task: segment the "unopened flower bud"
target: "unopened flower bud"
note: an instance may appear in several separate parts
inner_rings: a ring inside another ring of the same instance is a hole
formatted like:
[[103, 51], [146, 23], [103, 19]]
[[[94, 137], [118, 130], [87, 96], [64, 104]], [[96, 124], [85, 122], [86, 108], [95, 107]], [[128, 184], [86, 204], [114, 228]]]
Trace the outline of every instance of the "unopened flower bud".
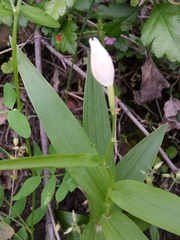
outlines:
[[105, 48], [102, 45], [97, 38], [94, 37], [89, 39], [89, 43], [91, 48], [91, 57], [90, 59], [91, 63], [91, 67], [92, 73], [95, 79], [101, 84], [106, 87], [112, 85], [113, 85], [114, 79], [114, 66], [111, 58], [109, 54]]

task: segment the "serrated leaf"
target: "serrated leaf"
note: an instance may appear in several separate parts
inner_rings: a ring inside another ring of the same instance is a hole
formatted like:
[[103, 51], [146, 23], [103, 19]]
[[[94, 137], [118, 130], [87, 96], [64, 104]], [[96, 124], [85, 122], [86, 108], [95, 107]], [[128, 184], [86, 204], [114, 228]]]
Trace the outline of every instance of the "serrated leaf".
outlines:
[[[40, 206], [39, 208], [35, 209], [34, 214], [34, 225], [41, 221], [45, 214], [46, 214], [47, 208], [48, 207], [44, 207], [43, 210]], [[28, 226], [31, 226], [32, 216], [32, 212], [28, 217], [26, 221], [26, 222]]]
[[179, 18], [180, 6], [174, 5], [169, 3], [165, 4], [164, 3], [162, 4], [154, 4], [154, 6], [150, 16], [143, 26], [141, 31], [142, 33], [141, 40], [144, 46], [149, 46], [152, 42], [151, 48], [152, 52], [159, 58], [165, 56], [172, 62], [176, 61], [180, 62], [180, 41], [179, 43], [180, 35], [180, 29]]
[[[64, 53], [66, 52], [70, 54], [74, 54], [76, 47], [77, 43], [76, 45], [77, 34], [75, 32], [77, 29], [78, 28], [76, 24], [72, 22], [68, 22], [64, 25], [63, 25], [60, 31], [56, 36], [55, 39], [56, 47]], [[60, 35], [60, 39], [59, 37]]]
[[11, 217], [14, 218], [21, 214], [23, 211], [25, 207], [26, 203], [26, 198], [22, 198], [22, 199], [17, 200], [14, 204], [12, 208], [12, 212]]
[[10, 126], [16, 133], [24, 138], [28, 138], [31, 134], [31, 131], [29, 123], [26, 117], [21, 113], [17, 110], [13, 110], [13, 111], [8, 112], [8, 121]]
[[3, 222], [0, 222], [0, 238], [4, 240], [7, 240], [11, 238], [14, 234], [14, 229], [7, 224]]
[[124, 210], [137, 217], [151, 224], [168, 231], [176, 234], [180, 236], [180, 227], [179, 229], [180, 221], [180, 207], [179, 209], [180, 202], [180, 198], [177, 196], [164, 190], [159, 189], [154, 187], [137, 181], [129, 180], [122, 180], [115, 183], [114, 189], [110, 189], [108, 192], [110, 199], [116, 203], [120, 207]]
[[16, 93], [11, 84], [10, 83], [6, 83], [4, 86], [3, 90], [4, 94], [4, 105], [10, 109], [12, 109], [13, 108], [16, 101]]
[[130, 219], [123, 213], [119, 211], [112, 211], [109, 216], [103, 215], [102, 216], [100, 220], [100, 223], [102, 227], [102, 229], [106, 238], [106, 239], [121, 240], [147, 240], [147, 238], [133, 221]]
[[45, 4], [45, 6], [46, 12], [54, 18], [57, 19], [61, 16], [63, 16], [66, 12], [67, 7], [66, 4], [66, 0], [60, 0], [62, 1], [56, 0], [51, 0]]
[[43, 208], [47, 206], [51, 200], [54, 194], [56, 183], [56, 177], [54, 176], [52, 176], [49, 180], [48, 182], [43, 189], [42, 193], [41, 194], [41, 208]]
[[60, 26], [59, 21], [58, 23], [55, 19], [45, 12], [35, 7], [30, 6], [26, 5], [21, 5], [20, 12], [21, 16], [22, 15], [30, 21], [40, 25], [49, 27], [54, 28], [59, 28]]
[[32, 177], [26, 180], [17, 194], [13, 197], [13, 201], [20, 200], [18, 199], [24, 198], [33, 192], [39, 185], [41, 181], [41, 177], [37, 176], [36, 177]]

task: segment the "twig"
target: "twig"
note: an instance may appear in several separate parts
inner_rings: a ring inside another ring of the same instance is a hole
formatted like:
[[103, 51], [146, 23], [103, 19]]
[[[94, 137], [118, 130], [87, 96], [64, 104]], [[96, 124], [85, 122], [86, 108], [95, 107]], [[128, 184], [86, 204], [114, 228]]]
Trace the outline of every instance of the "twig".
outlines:
[[[38, 28], [36, 28], [34, 34], [35, 53], [35, 62], [37, 70], [42, 74], [42, 67], [41, 48], [41, 34]], [[49, 203], [48, 207], [48, 211], [46, 215], [46, 226], [47, 232], [49, 239], [54, 239], [54, 232], [56, 236], [56, 238], [57, 240], [61, 240], [60, 239], [59, 233], [54, 231], [55, 227], [55, 223], [53, 214], [52, 213], [51, 205]], [[42, 153], [43, 155], [47, 155], [48, 153], [48, 139], [43, 127], [40, 122], [40, 131], [41, 143]], [[45, 175], [49, 175], [49, 171], [46, 167], [43, 171], [44, 176]], [[47, 184], [48, 180], [49, 179], [45, 178], [43, 180], [45, 185]]]

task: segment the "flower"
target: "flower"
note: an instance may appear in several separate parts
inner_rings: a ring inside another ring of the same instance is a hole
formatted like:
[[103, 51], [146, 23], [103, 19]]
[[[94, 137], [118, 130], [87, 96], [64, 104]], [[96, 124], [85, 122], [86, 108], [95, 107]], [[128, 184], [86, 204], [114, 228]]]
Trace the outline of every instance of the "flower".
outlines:
[[116, 38], [110, 38], [106, 36], [104, 39], [106, 43], [106, 45], [113, 45], [116, 40]]
[[95, 79], [101, 84], [106, 87], [112, 85], [113, 85], [114, 79], [114, 66], [112, 60], [107, 51], [101, 44], [97, 38], [94, 37], [89, 39], [89, 43], [91, 48], [91, 59], [90, 57], [91, 67], [92, 73]]

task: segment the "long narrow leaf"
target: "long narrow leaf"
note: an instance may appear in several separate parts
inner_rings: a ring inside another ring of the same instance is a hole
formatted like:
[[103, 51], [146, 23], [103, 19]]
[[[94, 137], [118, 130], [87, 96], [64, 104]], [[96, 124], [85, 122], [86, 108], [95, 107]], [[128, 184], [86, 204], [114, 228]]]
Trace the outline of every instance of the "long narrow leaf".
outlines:
[[129, 219], [126, 215], [119, 211], [114, 211], [109, 215], [108, 216], [102, 215], [100, 222], [102, 227], [102, 229], [106, 237], [106, 239], [121, 240], [147, 240], [146, 236], [145, 236], [135, 223]]
[[[90, 64], [89, 53], [88, 55], [88, 63], [87, 76], [86, 80], [84, 97], [83, 114], [83, 127], [85, 130], [90, 139], [95, 146], [96, 149], [99, 154], [105, 156], [107, 151], [108, 145], [110, 141], [111, 135], [111, 131], [108, 112], [107, 108], [107, 104], [105, 100], [105, 97], [102, 86], [96, 81], [92, 74]], [[113, 154], [111, 154], [110, 165], [114, 167], [114, 163]]]
[[140, 172], [142, 171], [149, 172], [149, 166], [152, 166], [157, 155], [160, 146], [162, 142], [167, 125], [166, 124], [162, 126], [145, 138], [140, 142], [130, 151], [123, 158], [116, 166], [116, 177], [117, 181], [120, 180], [125, 179], [129, 179], [141, 181], [144, 181], [145, 177], [146, 176]]
[[83, 166], [86, 167], [93, 167], [104, 164], [104, 159], [102, 158], [98, 155], [85, 154], [73, 155], [68, 155], [55, 154], [57, 155], [38, 156], [22, 158], [17, 159], [5, 160], [0, 161], [0, 170], [22, 169], [38, 168], [42, 167], [43, 168], [50, 167], [63, 168]]
[[67, 107], [54, 90], [32, 64], [25, 56], [17, 46], [18, 62], [18, 68], [27, 92], [31, 101], [42, 124], [57, 153], [79, 154], [84, 153], [96, 153], [95, 148], [91, 145], [89, 140], [83, 129]]
[[119, 206], [126, 211], [139, 218], [149, 223], [158, 227], [166, 230], [175, 234], [180, 235], [180, 227], [179, 229], [180, 223], [180, 198], [173, 194], [165, 191], [137, 181], [129, 180], [121, 180], [115, 184], [115, 188], [113, 190], [109, 190], [108, 194], [112, 201], [113, 201]]

